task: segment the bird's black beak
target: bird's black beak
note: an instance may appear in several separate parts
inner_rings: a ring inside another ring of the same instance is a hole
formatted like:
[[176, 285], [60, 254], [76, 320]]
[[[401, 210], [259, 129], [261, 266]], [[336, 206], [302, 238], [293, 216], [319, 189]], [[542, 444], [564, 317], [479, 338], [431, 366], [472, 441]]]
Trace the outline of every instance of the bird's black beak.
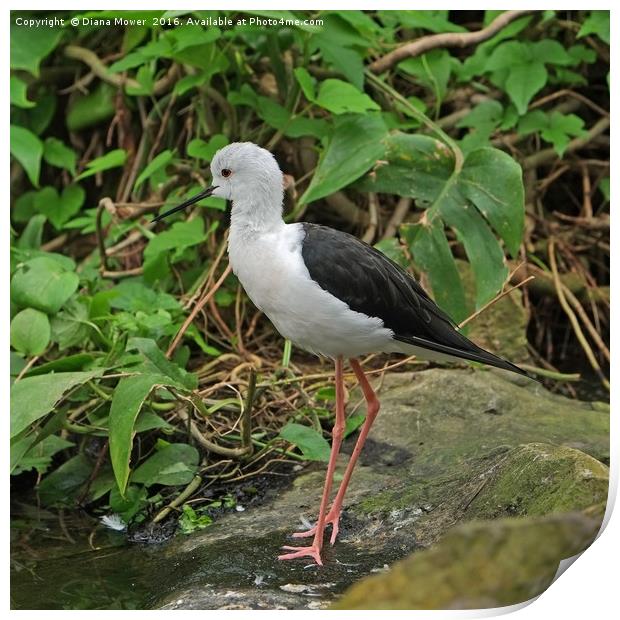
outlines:
[[163, 219], [168, 216], [184, 209], [212, 195], [215, 190], [219, 186], [211, 186], [179, 205], [157, 216], [153, 220], [153, 222], [157, 222]]

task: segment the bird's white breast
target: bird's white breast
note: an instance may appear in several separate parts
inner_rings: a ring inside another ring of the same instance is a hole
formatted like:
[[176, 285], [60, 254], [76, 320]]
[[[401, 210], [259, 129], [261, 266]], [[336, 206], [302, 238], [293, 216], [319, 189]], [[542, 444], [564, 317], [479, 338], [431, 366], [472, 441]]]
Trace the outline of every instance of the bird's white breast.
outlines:
[[255, 231], [235, 226], [233, 221], [229, 242], [229, 257], [232, 268], [253, 303], [268, 316], [278, 331], [297, 345], [312, 352], [334, 358], [338, 356], [353, 357], [372, 352], [396, 350], [392, 331], [383, 327], [381, 319], [353, 311], [348, 305], [320, 287], [310, 276], [302, 257], [302, 244], [305, 233], [301, 224], [283, 224], [266, 232]]

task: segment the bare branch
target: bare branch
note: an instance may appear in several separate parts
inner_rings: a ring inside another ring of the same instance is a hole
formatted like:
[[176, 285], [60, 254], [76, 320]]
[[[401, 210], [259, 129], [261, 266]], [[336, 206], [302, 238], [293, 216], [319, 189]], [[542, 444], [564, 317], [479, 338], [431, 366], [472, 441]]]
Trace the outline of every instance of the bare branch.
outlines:
[[491, 38], [509, 24], [519, 18], [535, 12], [531, 10], [519, 10], [517, 11], [507, 11], [501, 14], [486, 27], [478, 31], [465, 33], [444, 33], [425, 36], [412, 42], [403, 45], [373, 62], [368, 68], [374, 73], [381, 74], [406, 58], [415, 57], [434, 49], [453, 47], [466, 47], [478, 44]]

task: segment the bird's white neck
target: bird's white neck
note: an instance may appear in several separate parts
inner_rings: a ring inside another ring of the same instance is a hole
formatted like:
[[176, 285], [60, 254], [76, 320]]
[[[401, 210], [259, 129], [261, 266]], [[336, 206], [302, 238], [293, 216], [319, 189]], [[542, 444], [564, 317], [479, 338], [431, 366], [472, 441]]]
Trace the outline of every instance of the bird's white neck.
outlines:
[[231, 214], [231, 236], [242, 237], [253, 234], [270, 232], [280, 227], [284, 224], [282, 217], [282, 193], [274, 192], [272, 196], [266, 196], [260, 195], [233, 200]]

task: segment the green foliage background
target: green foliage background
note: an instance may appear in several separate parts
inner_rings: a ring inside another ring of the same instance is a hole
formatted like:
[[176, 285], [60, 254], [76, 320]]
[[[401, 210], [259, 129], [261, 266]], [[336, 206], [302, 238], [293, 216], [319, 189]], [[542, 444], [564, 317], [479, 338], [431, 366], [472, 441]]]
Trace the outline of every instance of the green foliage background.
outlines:
[[[439, 302], [458, 323], [471, 313], [454, 257], [469, 260], [476, 282], [475, 306], [480, 307], [498, 294], [508, 277], [508, 260], [524, 258], [524, 189], [522, 171], [513, 147], [501, 138], [508, 134], [563, 157], [572, 139], [587, 137], [587, 118], [543, 105], [546, 94], [588, 86], [590, 75], [601, 82], [597, 58], [609, 43], [609, 12], [584, 11], [566, 16], [549, 11], [523, 15], [480, 44], [463, 50], [442, 46], [377, 71], [375, 63], [402, 43], [435, 33], [462, 33], [491, 24], [501, 12], [462, 14], [444, 11], [200, 12], [97, 12], [12, 13], [11, 20], [11, 152], [12, 158], [11, 331], [13, 387], [11, 399], [11, 473], [36, 472], [39, 496], [47, 505], [74, 505], [76, 498], [131, 519], [161, 505], [176, 486], [190, 484], [201, 467], [201, 452], [188, 442], [184, 424], [175, 415], [179, 402], [191, 401], [208, 418], [207, 406], [195, 403], [201, 367], [240, 344], [213, 339], [192, 325], [171, 360], [164, 353], [189, 313], [188, 299], [204, 286], [224, 237], [226, 204], [215, 198], [205, 199], [190, 216], [180, 215], [169, 225], [152, 228], [149, 216], [195, 194], [208, 180], [208, 165], [216, 150], [233, 141], [253, 141], [275, 152], [290, 180], [286, 205], [289, 222], [304, 216], [361, 233], [368, 224], [369, 197], [379, 193], [387, 216], [402, 198], [413, 200], [412, 216], [398, 223], [397, 235], [382, 239], [377, 247], [421, 276]], [[298, 446], [297, 458], [325, 459], [327, 445], [318, 428], [292, 422], [257, 444]], [[229, 275], [215, 299], [226, 321], [235, 322], [236, 281]], [[64, 18], [64, 26], [27, 28], [16, 19]], [[130, 237], [135, 252], [101, 254]], [[608, 197], [608, 179], [600, 179], [600, 191]]]

